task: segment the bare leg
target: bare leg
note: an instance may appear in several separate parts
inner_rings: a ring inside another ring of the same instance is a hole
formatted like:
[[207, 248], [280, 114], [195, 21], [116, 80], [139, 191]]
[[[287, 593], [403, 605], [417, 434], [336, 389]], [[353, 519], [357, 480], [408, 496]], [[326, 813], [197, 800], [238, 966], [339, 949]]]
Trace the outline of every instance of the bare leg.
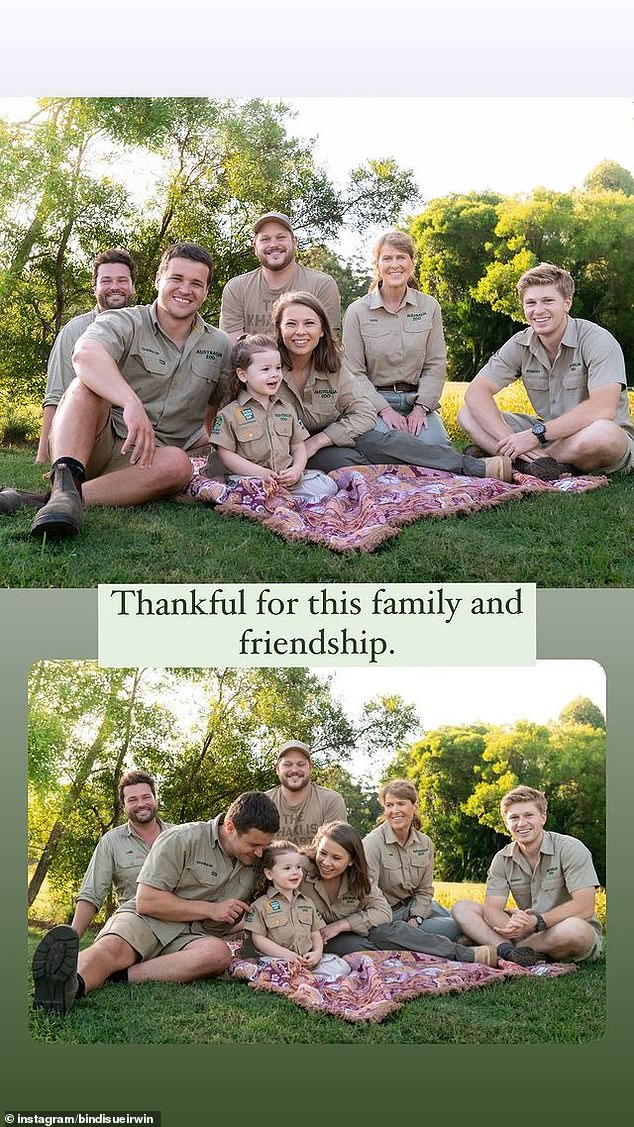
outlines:
[[142, 468], [136, 465], [111, 472], [87, 481], [82, 488], [83, 497], [86, 505], [131, 506], [177, 493], [187, 485], [193, 474], [191, 461], [183, 451], [175, 447], [157, 447], [151, 467]]
[[180, 951], [159, 956], [136, 964], [129, 969], [129, 982], [161, 981], [185, 983], [204, 977], [213, 977], [224, 973], [231, 961], [231, 951], [227, 944], [220, 939], [210, 937], [193, 941]]
[[529, 947], [541, 954], [546, 954], [553, 960], [568, 960], [578, 958], [587, 953], [592, 947], [596, 937], [595, 930], [585, 921], [575, 916], [564, 920], [543, 932], [534, 934], [518, 941], [522, 946]]
[[549, 455], [561, 462], [571, 464], [581, 470], [591, 470], [618, 464], [627, 452], [628, 440], [626, 433], [620, 426], [608, 420], [597, 420], [575, 434], [563, 439], [550, 443], [546, 449]]
[[485, 945], [492, 944], [496, 946], [501, 942], [501, 938], [485, 921], [483, 915], [483, 905], [477, 902], [468, 900], [463, 900], [457, 902], [452, 908], [452, 914], [462, 933], [467, 936], [478, 944]]
[[132, 966], [139, 958], [137, 951], [126, 941], [116, 935], [110, 935], [97, 940], [89, 947], [79, 952], [78, 965], [78, 972], [83, 978], [87, 992], [95, 989], [102, 985], [110, 975], [116, 971]]

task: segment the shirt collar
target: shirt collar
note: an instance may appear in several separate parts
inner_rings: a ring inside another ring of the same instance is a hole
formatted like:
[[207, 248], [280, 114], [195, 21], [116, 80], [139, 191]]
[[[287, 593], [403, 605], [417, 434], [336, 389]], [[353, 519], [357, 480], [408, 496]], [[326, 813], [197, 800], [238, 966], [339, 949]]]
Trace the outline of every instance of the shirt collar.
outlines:
[[[369, 308], [373, 309], [385, 307], [381, 290], [378, 288], [369, 294]], [[399, 308], [406, 304], [416, 304], [416, 291], [409, 287], [407, 287], [404, 298]]]

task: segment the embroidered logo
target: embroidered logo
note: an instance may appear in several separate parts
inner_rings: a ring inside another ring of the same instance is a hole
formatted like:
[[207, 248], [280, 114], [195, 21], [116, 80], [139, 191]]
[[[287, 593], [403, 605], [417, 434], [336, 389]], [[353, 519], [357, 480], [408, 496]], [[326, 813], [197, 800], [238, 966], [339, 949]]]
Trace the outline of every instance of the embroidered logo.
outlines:
[[275, 913], [281, 911], [282, 907], [278, 899], [272, 899], [267, 901], [267, 906], [268, 910]]
[[244, 420], [248, 422], [254, 421], [255, 417], [254, 413], [252, 408], [247, 406], [241, 409], [240, 413]]
[[222, 424], [223, 420], [221, 415], [217, 415], [214, 422], [213, 427], [212, 433], [215, 435], [219, 434], [222, 428]]

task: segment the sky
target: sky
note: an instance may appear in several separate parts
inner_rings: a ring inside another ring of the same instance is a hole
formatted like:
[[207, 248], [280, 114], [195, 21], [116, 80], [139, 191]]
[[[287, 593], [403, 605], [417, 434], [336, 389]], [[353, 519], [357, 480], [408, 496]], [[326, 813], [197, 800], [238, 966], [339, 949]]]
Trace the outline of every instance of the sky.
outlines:
[[[378, 695], [400, 694], [405, 702], [416, 704], [423, 731], [442, 726], [481, 722], [509, 726], [521, 718], [543, 724], [556, 719], [564, 706], [580, 695], [587, 697], [606, 714], [606, 692], [605, 675], [601, 666], [593, 661], [575, 661], [539, 661], [533, 666], [487, 668], [489, 667], [346, 669], [316, 669], [311, 671], [318, 676], [332, 676], [332, 692], [354, 716], [364, 703]], [[360, 755], [352, 757], [350, 768], [354, 777], [367, 776], [375, 781], [385, 763], [372, 763]]]

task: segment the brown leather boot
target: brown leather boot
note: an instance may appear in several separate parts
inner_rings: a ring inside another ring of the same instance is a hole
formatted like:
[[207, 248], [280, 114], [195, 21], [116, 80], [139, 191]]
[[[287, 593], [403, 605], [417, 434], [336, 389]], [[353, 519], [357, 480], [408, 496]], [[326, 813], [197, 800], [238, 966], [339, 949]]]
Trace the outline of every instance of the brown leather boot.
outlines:
[[59, 539], [77, 534], [83, 523], [84, 509], [81, 490], [82, 475], [72, 470], [61, 458], [52, 468], [52, 486], [50, 499], [38, 512], [31, 526], [31, 534], [39, 538]]
[[9, 487], [0, 487], [0, 514], [7, 515], [11, 514], [24, 507], [28, 507], [39, 508], [47, 502], [50, 496], [50, 492], [42, 493], [37, 493], [16, 489]]

